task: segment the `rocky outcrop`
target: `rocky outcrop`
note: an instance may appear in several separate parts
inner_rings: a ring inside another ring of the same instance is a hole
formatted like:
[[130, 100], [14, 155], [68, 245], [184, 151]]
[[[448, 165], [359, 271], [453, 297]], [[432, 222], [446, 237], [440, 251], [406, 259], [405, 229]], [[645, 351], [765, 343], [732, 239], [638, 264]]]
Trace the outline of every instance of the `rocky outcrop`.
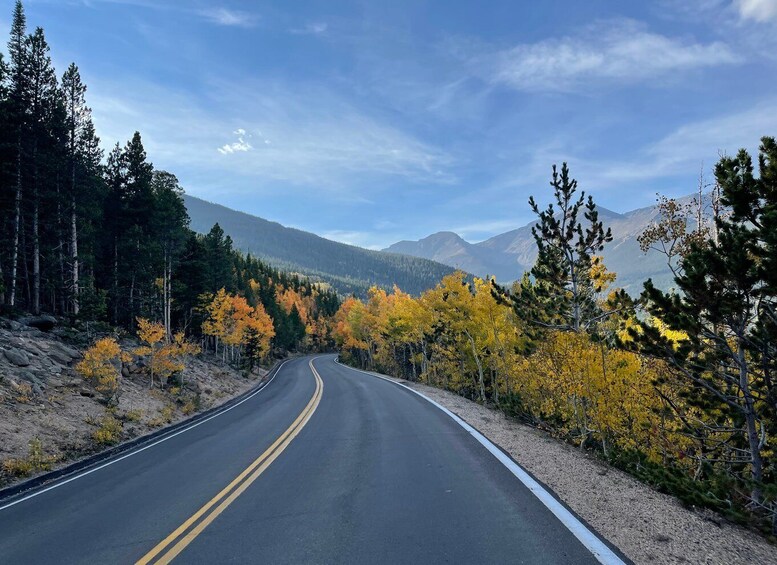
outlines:
[[0, 381], [4, 381], [13, 387], [27, 382], [35, 396], [42, 396], [48, 385], [48, 381], [53, 378], [59, 379], [72, 376], [74, 362], [82, 356], [78, 351], [52, 332], [42, 331], [46, 328], [54, 328], [57, 320], [47, 315], [33, 318], [23, 318], [18, 321], [4, 319], [0, 320]]
[[20, 323], [28, 327], [35, 328], [45, 332], [48, 332], [55, 328], [57, 324], [57, 320], [55, 317], [48, 315], [43, 315], [41, 316], [29, 317], [20, 319]]
[[26, 367], [30, 365], [30, 361], [29, 357], [23, 350], [11, 348], [3, 351], [5, 358], [12, 364], [18, 367]]

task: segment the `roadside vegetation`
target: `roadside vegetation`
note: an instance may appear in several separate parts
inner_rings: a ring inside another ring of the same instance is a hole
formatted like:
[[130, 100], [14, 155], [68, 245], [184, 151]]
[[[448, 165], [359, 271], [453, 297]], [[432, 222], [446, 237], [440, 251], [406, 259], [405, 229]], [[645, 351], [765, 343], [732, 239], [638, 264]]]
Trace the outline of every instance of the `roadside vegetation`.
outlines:
[[[372, 288], [366, 301], [347, 298], [336, 315], [335, 336], [344, 362], [448, 389], [468, 398], [493, 405], [509, 415], [546, 430], [623, 468], [660, 490], [674, 494], [691, 506], [713, 508], [732, 520], [777, 536], [777, 460], [773, 445], [777, 419], [777, 183], [777, 145], [773, 138], [763, 138], [756, 171], [751, 158], [744, 150], [717, 163], [711, 199], [699, 197], [696, 206], [685, 208], [663, 198], [661, 219], [640, 237], [642, 247], [662, 250], [675, 274], [675, 286], [666, 293], [646, 281], [642, 295], [635, 300], [616, 287], [616, 274], [608, 271], [599, 254], [612, 237], [599, 218], [594, 200], [580, 192], [566, 165], [552, 174], [553, 204], [541, 210], [532, 198], [529, 203], [539, 219], [533, 231], [539, 253], [533, 270], [510, 288], [502, 288], [492, 280], [469, 280], [462, 272], [447, 277], [419, 297]], [[711, 200], [711, 212], [702, 209]]]
[[[340, 304], [337, 293], [325, 284], [278, 270], [253, 257], [234, 250], [232, 240], [217, 223], [205, 236], [191, 231], [181, 187], [173, 173], [157, 169], [149, 161], [139, 132], [123, 145], [116, 143], [106, 156], [97, 136], [78, 67], [73, 63], [59, 76], [54, 68], [45, 34], [41, 27], [29, 32], [22, 2], [15, 2], [7, 59], [0, 52], [0, 315], [3, 329], [0, 371], [0, 399], [21, 423], [29, 414], [19, 407], [52, 409], [70, 400], [73, 393], [97, 398], [105, 414], [88, 416], [94, 446], [79, 446], [74, 455], [129, 438], [124, 424], [162, 425], [204, 407], [198, 383], [189, 383], [191, 364], [228, 367], [224, 374], [256, 377], [259, 368], [293, 352], [332, 349], [331, 321]], [[30, 455], [5, 458], [0, 475], [17, 477], [46, 470], [54, 449], [37, 438], [30, 441]], [[141, 380], [157, 414], [141, 414], [121, 402], [130, 380], [135, 394]], [[224, 391], [236, 391], [241, 387], [224, 386]], [[83, 380], [67, 381], [75, 373]]]

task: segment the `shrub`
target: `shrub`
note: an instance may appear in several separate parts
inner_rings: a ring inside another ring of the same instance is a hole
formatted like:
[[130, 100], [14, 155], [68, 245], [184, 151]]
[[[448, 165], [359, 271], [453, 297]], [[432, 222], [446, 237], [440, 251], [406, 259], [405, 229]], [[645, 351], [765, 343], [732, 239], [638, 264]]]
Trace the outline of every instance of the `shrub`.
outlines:
[[115, 417], [112, 412], [107, 412], [100, 421], [98, 429], [93, 432], [92, 437], [98, 444], [105, 445], [111, 445], [119, 442], [123, 431], [123, 427], [122, 422]]
[[9, 475], [16, 477], [23, 477], [31, 474], [50, 470], [52, 466], [59, 458], [55, 455], [45, 455], [43, 449], [42, 442], [39, 438], [35, 437], [29, 441], [28, 457], [24, 458], [14, 459], [9, 459], [3, 462], [2, 467], [4, 472]]

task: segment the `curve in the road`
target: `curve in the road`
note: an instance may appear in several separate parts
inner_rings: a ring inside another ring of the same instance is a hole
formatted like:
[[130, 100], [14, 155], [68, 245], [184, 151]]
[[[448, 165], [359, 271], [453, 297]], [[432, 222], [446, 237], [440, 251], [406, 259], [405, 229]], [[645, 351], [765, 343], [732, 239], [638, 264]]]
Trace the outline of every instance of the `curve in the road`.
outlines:
[[368, 563], [372, 565], [408, 563], [618, 563], [599, 550], [594, 551], [510, 468], [509, 459], [494, 446], [492, 451], [473, 430], [408, 389], [340, 365], [330, 356], [289, 360], [269, 385], [233, 408], [169, 437], [0, 510], [0, 562], [11, 565], [150, 562], [223, 563]]
[[[298, 416], [282, 435], [228, 485], [180, 526], [138, 561], [135, 565], [146, 565], [152, 562], [161, 565], [167, 565], [200, 534], [219, 515], [259, 477], [286, 448], [308, 422], [319, 404], [323, 391], [323, 381], [315, 368], [311, 358], [309, 365], [316, 381], [316, 389], [309, 402]], [[165, 551], [177, 539], [177, 543]]]
[[355, 371], [390, 382], [407, 390], [421, 397], [446, 414], [469, 433], [520, 480], [575, 536], [602, 564], [611, 565], [620, 565], [624, 563], [620, 557], [551, 493], [502, 450], [480, 432], [458, 416], [437, 402], [418, 391], [403, 384], [379, 374], [349, 367], [340, 363], [338, 359], [334, 359], [337, 364]]

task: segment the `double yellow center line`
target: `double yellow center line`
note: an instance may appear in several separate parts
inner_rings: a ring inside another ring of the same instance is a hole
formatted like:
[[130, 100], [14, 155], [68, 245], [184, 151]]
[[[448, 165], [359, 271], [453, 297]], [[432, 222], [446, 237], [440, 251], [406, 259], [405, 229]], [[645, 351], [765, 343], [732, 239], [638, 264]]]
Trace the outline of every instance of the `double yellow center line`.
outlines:
[[138, 561], [135, 565], [145, 565], [150, 563], [163, 564], [169, 563], [182, 551], [220, 514], [258, 478], [285, 449], [304, 427], [318, 406], [323, 392], [323, 381], [310, 360], [309, 364], [316, 381], [316, 389], [310, 401], [286, 431], [263, 453], [242, 472], [228, 485], [194, 514]]

